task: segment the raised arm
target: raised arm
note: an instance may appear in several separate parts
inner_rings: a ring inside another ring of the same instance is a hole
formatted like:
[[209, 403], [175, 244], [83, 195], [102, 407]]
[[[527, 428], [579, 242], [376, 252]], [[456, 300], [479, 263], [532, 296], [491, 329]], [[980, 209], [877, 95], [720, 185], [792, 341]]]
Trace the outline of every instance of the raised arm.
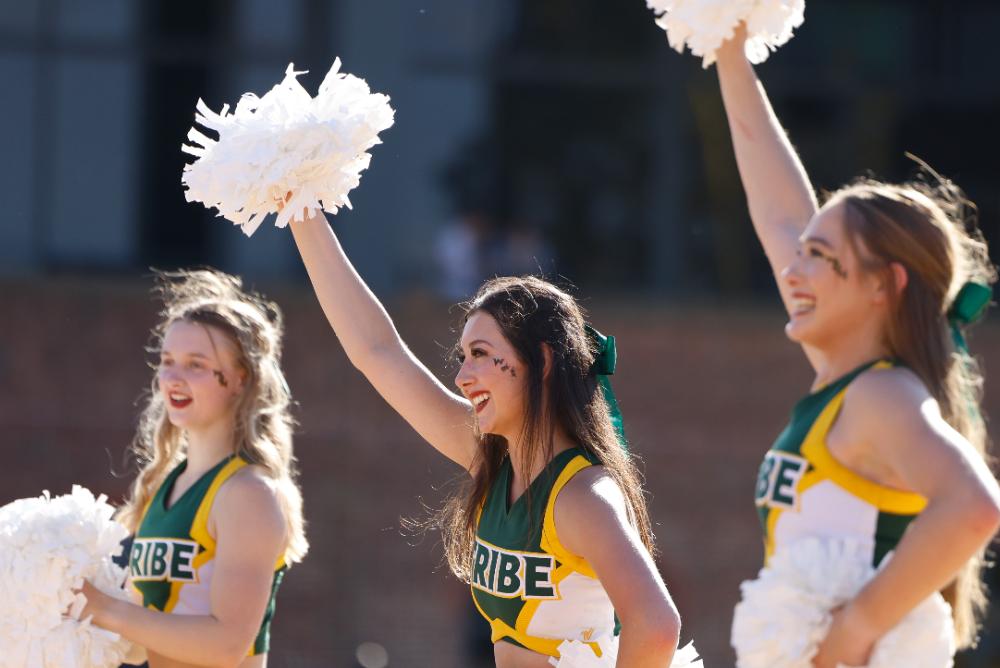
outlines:
[[426, 440], [441, 453], [467, 469], [472, 466], [476, 445], [472, 427], [473, 420], [471, 404], [463, 397], [448, 390], [413, 354], [401, 339], [386, 311], [353, 267], [324, 216], [320, 213], [314, 217], [291, 224], [294, 237], [318, 299], [327, 318], [350, 360], [387, 402]]
[[[717, 55], [717, 69], [737, 162], [754, 227], [776, 276], [790, 263], [796, 251], [799, 238], [817, 208], [817, 201], [808, 177], [770, 104], [765, 91], [744, 53], [745, 30], [741, 27], [734, 38], [723, 45]], [[787, 308], [786, 288], [779, 279], [778, 284]]]

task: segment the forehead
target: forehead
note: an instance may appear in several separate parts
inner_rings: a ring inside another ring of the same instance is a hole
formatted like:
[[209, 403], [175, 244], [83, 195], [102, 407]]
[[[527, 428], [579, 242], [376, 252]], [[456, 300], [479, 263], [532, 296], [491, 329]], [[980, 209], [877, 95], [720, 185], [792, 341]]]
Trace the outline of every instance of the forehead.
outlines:
[[233, 345], [228, 336], [218, 328], [213, 326], [184, 320], [177, 320], [170, 324], [165, 331], [161, 347], [161, 352], [176, 355], [186, 355], [200, 354], [208, 358], [213, 359], [219, 356], [230, 358], [234, 357]]
[[832, 245], [839, 247], [844, 239], [843, 222], [843, 204], [838, 202], [833, 202], [821, 208], [812, 218], [803, 233], [801, 239], [803, 241], [818, 237], [828, 242]]
[[493, 345], [499, 345], [505, 340], [499, 326], [494, 318], [489, 314], [483, 311], [476, 311], [471, 314], [465, 324], [461, 337], [460, 342], [463, 346], [474, 340], [481, 339]]

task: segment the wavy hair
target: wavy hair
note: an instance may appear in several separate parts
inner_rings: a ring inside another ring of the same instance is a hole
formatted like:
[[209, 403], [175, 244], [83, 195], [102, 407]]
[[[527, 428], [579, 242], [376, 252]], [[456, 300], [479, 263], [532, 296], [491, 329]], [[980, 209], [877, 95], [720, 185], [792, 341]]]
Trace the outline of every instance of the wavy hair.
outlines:
[[[158, 354], [167, 330], [174, 322], [183, 321], [213, 327], [229, 339], [237, 353], [237, 363], [245, 375], [244, 387], [235, 410], [234, 454], [263, 469], [270, 478], [286, 522], [286, 559], [291, 562], [300, 561], [308, 551], [296, 465], [292, 445], [293, 419], [290, 414], [291, 395], [280, 366], [283, 320], [279, 306], [254, 292], [245, 291], [239, 278], [214, 270], [205, 269], [158, 273], [154, 292], [163, 304], [159, 323], [153, 330], [149, 351]], [[141, 467], [128, 498], [118, 513], [118, 518], [132, 533], [136, 530], [146, 507], [169, 472], [183, 459], [187, 445], [183, 431], [170, 422], [154, 375], [131, 447]]]

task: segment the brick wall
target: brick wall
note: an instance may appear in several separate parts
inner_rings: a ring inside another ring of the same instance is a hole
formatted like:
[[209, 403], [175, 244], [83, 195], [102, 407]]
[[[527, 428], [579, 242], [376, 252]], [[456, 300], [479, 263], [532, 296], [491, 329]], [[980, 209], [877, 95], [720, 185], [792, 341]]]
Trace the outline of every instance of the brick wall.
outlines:
[[[399, 518], [423, 516], [424, 503], [434, 508], [458, 470], [426, 446], [349, 365], [312, 296], [301, 288], [264, 290], [284, 307], [288, 325], [285, 368], [299, 405], [300, 432], [296, 440], [312, 548], [306, 561], [289, 572], [278, 599], [272, 667], [354, 666], [354, 649], [365, 640], [380, 643], [389, 651], [390, 666], [455, 668], [475, 665], [467, 650], [470, 630], [485, 627], [474, 619], [467, 591], [444, 569], [437, 535], [404, 534]], [[594, 298], [592, 322], [619, 338], [619, 371], [614, 380], [634, 452], [643, 459], [664, 575], [682, 613], [685, 636], [694, 638], [711, 668], [733, 665], [728, 629], [740, 581], [754, 575], [761, 559], [760, 536], [751, 498], [758, 460], [782, 426], [794, 401], [806, 391], [811, 376], [804, 359], [782, 336], [783, 317], [776, 309], [733, 306], [682, 308], [654, 302], [621, 303], [621, 298]], [[0, 282], [0, 504], [47, 489], [62, 494], [75, 481], [119, 499], [131, 478], [123, 456], [134, 427], [139, 395], [151, 376], [142, 350], [156, 311], [146, 292], [149, 283], [59, 279], [42, 283]], [[451, 384], [443, 353], [453, 343], [456, 316], [436, 300], [415, 296], [389, 306], [403, 334], [418, 355]], [[972, 347], [987, 360], [987, 378], [1000, 372], [1000, 331], [990, 323], [980, 328]], [[997, 393], [988, 395], [987, 412], [997, 415]]]

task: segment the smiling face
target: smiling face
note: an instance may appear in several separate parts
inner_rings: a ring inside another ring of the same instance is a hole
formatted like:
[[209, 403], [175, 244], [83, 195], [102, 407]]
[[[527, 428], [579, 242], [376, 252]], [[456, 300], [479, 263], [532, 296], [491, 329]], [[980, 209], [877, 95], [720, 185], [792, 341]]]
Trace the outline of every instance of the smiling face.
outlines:
[[189, 430], [205, 429], [223, 420], [231, 420], [242, 385], [242, 373], [239, 368], [235, 344], [218, 328], [184, 320], [178, 320], [169, 325], [162, 340], [157, 378], [159, 390], [165, 405], [168, 418], [174, 426]]
[[479, 431], [484, 434], [497, 434], [512, 442], [522, 430], [524, 419], [524, 390], [528, 371], [511, 344], [504, 336], [495, 319], [485, 311], [475, 311], [468, 317], [461, 337], [459, 358], [461, 362], [461, 367], [455, 379], [456, 386], [473, 404]]
[[800, 246], [795, 260], [782, 271], [781, 280], [785, 283], [790, 299], [790, 319], [786, 327], [786, 334], [794, 341], [823, 348], [839, 338], [866, 328], [885, 317], [885, 295], [879, 277], [866, 269], [848, 239], [845, 231], [843, 203], [832, 202], [820, 210], [812, 219], [800, 239]]

